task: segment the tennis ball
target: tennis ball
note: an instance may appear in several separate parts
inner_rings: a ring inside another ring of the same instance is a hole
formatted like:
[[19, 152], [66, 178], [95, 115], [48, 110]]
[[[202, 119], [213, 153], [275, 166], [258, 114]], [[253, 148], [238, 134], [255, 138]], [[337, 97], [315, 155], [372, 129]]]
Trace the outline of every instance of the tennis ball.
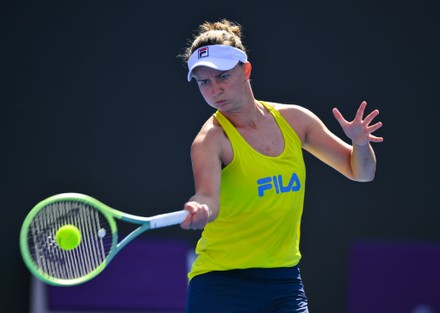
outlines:
[[79, 229], [73, 225], [69, 224], [68, 224], [59, 228], [55, 235], [56, 242], [61, 249], [66, 250], [71, 250], [75, 248], [80, 244], [81, 240], [81, 233]]

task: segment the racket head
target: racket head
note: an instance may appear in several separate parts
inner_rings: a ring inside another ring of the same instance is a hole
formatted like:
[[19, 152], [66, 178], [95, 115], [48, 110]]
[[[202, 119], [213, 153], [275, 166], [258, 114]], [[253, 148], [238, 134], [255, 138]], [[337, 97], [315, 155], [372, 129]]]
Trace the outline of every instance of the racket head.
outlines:
[[[24, 262], [32, 274], [41, 280], [49, 284], [59, 286], [67, 286], [76, 285], [88, 281], [100, 273], [111, 259], [113, 253], [116, 253], [116, 249], [118, 238], [117, 226], [114, 217], [118, 212], [92, 197], [76, 193], [62, 193], [48, 198], [38, 203], [28, 214], [23, 223], [20, 234], [20, 249]], [[81, 236], [81, 240], [78, 246], [70, 250], [66, 250], [59, 247], [55, 239], [57, 231], [65, 225], [72, 225], [79, 229]]]

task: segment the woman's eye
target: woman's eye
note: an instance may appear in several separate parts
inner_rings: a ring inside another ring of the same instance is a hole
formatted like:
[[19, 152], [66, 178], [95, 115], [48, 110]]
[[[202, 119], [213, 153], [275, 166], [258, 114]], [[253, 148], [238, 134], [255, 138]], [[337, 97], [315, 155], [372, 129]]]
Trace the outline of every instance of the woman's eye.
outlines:
[[228, 78], [230, 75], [228, 74], [223, 74], [219, 76], [220, 81], [221, 80], [224, 80]]

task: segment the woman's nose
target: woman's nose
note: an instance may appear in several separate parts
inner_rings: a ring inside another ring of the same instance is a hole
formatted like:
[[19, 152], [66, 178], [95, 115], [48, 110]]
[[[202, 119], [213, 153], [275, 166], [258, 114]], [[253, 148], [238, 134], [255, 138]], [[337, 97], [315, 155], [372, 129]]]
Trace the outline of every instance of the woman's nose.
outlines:
[[218, 83], [214, 82], [213, 84], [212, 82], [212, 93], [215, 98], [217, 98], [223, 93], [223, 89], [222, 88]]

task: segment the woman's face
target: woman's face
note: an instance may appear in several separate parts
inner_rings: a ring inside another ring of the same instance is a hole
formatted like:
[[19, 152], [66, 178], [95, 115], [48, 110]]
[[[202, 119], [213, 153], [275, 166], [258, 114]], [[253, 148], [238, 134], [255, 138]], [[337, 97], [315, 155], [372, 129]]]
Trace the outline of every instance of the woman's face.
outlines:
[[233, 111], [241, 102], [246, 95], [245, 89], [249, 83], [248, 80], [248, 72], [247, 68], [251, 65], [243, 64], [237, 64], [233, 69], [226, 71], [221, 71], [203, 66], [198, 67], [193, 71], [193, 75], [197, 83], [201, 93], [207, 103], [214, 108], [223, 111]]

